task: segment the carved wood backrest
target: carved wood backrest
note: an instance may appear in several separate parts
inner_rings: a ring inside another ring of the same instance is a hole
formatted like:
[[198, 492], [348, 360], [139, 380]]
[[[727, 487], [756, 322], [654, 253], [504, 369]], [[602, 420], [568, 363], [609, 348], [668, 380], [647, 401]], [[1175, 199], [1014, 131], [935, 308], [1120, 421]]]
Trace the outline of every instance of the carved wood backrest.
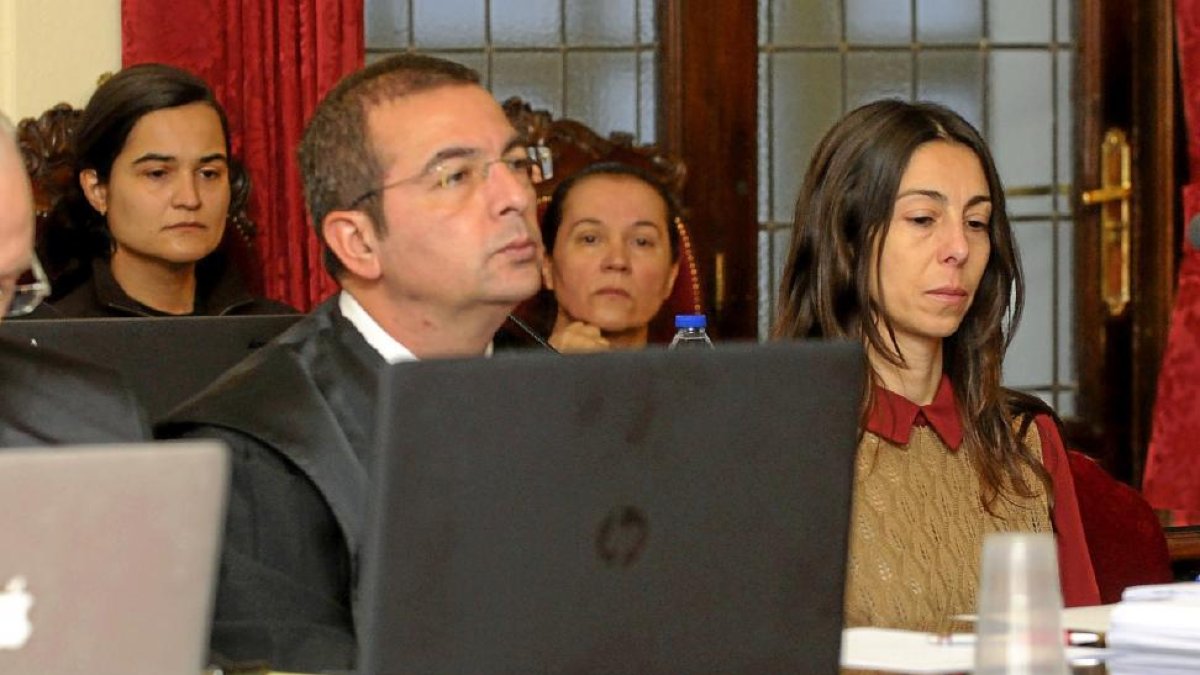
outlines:
[[571, 119], [554, 119], [547, 110], [536, 110], [518, 97], [511, 97], [502, 104], [506, 114], [516, 129], [532, 142], [543, 144], [552, 150], [555, 168], [554, 177], [538, 186], [539, 196], [549, 196], [562, 180], [587, 166], [598, 162], [615, 161], [632, 165], [645, 170], [665, 185], [677, 196], [681, 194], [686, 178], [686, 169], [682, 161], [667, 154], [655, 145], [636, 145], [632, 135], [624, 132], [615, 132], [606, 139], [584, 124]]
[[59, 103], [35, 118], [25, 118], [17, 124], [17, 139], [31, 183], [35, 208], [37, 250], [55, 291], [60, 291], [59, 280], [74, 279], [83, 276], [82, 261], [72, 260], [47, 251], [47, 239], [56, 227], [54, 209], [69, 193], [76, 178], [71, 147], [71, 138], [83, 112], [65, 103]]
[[[554, 119], [547, 110], [534, 110], [528, 103], [517, 97], [511, 97], [502, 104], [512, 125], [532, 143], [550, 147], [554, 165], [553, 177], [537, 186], [539, 205], [544, 206], [562, 180], [592, 164], [613, 161], [634, 166], [646, 171], [665, 185], [679, 201], [686, 179], [686, 167], [680, 159], [671, 156], [655, 145], [636, 145], [631, 134], [616, 131], [606, 139], [584, 124], [570, 119]], [[672, 292], [651, 328], [651, 339], [661, 341], [669, 338], [674, 331], [672, 318], [677, 313], [703, 313], [700, 280], [691, 238], [684, 222], [681, 218], [674, 223], [679, 235], [679, 272]], [[527, 317], [544, 324], [544, 318]]]
[[[66, 103], [59, 103], [35, 118], [25, 118], [17, 124], [18, 146], [23, 156], [34, 194], [38, 249], [52, 283], [66, 274], [77, 272], [78, 261], [67, 261], [44, 255], [50, 229], [64, 225], [54, 221], [56, 205], [74, 189], [76, 180], [71, 139], [83, 113]], [[230, 164], [231, 197], [228, 226], [220, 248], [239, 269], [251, 290], [256, 293], [261, 290], [261, 277], [254, 244], [256, 228], [247, 211], [250, 191], [250, 180], [244, 169], [232, 158]]]
[[40, 226], [49, 212], [65, 192], [67, 186], [75, 179], [70, 150], [70, 138], [82, 112], [65, 103], [60, 103], [36, 118], [25, 118], [18, 123], [18, 143], [32, 184], [36, 214]]

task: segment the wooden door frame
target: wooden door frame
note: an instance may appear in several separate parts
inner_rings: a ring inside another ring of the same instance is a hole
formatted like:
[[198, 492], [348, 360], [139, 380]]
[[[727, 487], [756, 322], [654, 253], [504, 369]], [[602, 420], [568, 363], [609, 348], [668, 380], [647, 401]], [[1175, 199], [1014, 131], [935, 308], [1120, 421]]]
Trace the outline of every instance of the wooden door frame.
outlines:
[[711, 330], [719, 339], [756, 339], [757, 333], [758, 292], [757, 147], [758, 84], [757, 80], [758, 40], [757, 2], [746, 0], [731, 2], [688, 2], [684, 0], [665, 0], [658, 5], [661, 43], [660, 134], [668, 152], [683, 159], [688, 173], [683, 199], [688, 212]]
[[[1076, 344], [1079, 384], [1076, 419], [1068, 420], [1068, 441], [1100, 458], [1113, 474], [1136, 485], [1140, 483], [1152, 421], [1153, 405], [1174, 294], [1180, 227], [1178, 152], [1181, 140], [1174, 47], [1174, 3], [1160, 0], [1079, 0], [1076, 9], [1078, 44], [1074, 96], [1077, 107], [1075, 205], [1076, 285], [1077, 303]], [[1130, 131], [1134, 182], [1130, 271], [1132, 301], [1124, 317], [1108, 318], [1100, 298], [1098, 210], [1080, 204], [1080, 192], [1099, 184], [1099, 146], [1107, 127], [1115, 123]]]

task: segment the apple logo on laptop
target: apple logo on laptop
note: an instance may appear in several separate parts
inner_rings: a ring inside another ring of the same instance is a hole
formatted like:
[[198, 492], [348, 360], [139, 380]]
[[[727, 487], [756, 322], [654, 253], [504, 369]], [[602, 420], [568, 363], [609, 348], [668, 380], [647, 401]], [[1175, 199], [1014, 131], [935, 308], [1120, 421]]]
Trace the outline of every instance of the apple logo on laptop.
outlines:
[[34, 602], [33, 595], [27, 591], [26, 579], [22, 576], [15, 576], [8, 581], [0, 595], [0, 649], [16, 650], [24, 646], [32, 633], [33, 628], [29, 618], [29, 612]]

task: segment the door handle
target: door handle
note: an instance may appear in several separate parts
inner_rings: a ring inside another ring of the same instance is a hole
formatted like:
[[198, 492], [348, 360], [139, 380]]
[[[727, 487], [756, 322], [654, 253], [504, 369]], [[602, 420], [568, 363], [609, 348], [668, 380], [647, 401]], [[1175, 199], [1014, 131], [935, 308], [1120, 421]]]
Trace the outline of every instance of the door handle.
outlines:
[[1111, 128], [1106, 133], [1100, 149], [1100, 165], [1101, 187], [1081, 193], [1082, 205], [1100, 207], [1101, 232], [1100, 268], [1102, 297], [1110, 316], [1120, 316], [1130, 302], [1130, 250], [1132, 182], [1131, 155], [1127, 134], [1121, 129]]

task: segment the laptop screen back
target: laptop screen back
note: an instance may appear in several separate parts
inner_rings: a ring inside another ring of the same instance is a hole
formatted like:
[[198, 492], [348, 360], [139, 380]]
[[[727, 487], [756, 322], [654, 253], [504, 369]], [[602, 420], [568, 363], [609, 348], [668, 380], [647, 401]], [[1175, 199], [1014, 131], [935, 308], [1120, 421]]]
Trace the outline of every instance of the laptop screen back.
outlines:
[[117, 370], [145, 408], [152, 422], [157, 422], [177, 405], [201, 390], [221, 374], [303, 317], [298, 315], [279, 315], [223, 317], [123, 318], [69, 319], [7, 321], [0, 323], [0, 334]]
[[218, 442], [120, 445], [0, 451], [0, 673], [108, 674], [113, 673], [198, 673], [206, 663], [211, 601], [225, 501], [228, 467], [226, 451]]
[[731, 347], [699, 353], [648, 351], [561, 358], [548, 355], [401, 364], [387, 372], [379, 432], [381, 451], [375, 527], [365, 558], [363, 673], [530, 672], [613, 673], [829, 673], [837, 670], [853, 465], [863, 378], [861, 349], [853, 344], [799, 344]]

